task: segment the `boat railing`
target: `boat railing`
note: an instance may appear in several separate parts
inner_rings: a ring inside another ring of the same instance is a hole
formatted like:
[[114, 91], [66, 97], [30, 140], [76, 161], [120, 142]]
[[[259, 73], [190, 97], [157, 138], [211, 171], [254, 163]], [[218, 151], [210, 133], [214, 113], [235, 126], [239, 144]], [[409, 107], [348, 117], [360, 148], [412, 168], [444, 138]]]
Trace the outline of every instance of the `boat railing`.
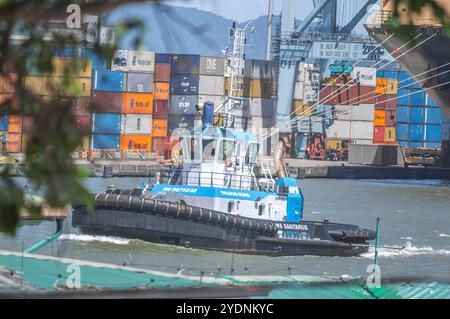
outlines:
[[234, 172], [229, 173], [197, 171], [183, 171], [179, 172], [174, 172], [173, 176], [177, 178], [171, 178], [169, 181], [170, 184], [176, 185], [199, 186], [204, 186], [226, 188], [242, 190], [262, 190], [266, 191], [265, 187], [260, 186], [254, 176], [246, 174], [237, 174]]

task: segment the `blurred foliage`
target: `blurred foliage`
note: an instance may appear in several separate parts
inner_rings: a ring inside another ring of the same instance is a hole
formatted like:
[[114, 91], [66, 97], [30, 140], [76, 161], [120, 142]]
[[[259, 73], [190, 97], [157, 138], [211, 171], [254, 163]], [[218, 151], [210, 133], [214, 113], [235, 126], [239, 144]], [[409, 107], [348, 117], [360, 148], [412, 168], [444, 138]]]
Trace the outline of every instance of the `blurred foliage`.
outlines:
[[[412, 39], [415, 35], [415, 28], [412, 23], [414, 15], [418, 15], [425, 7], [429, 6], [433, 11], [435, 16], [442, 26], [443, 30], [450, 35], [450, 17], [446, 13], [443, 7], [437, 2], [433, 0], [394, 0], [394, 7], [398, 9], [395, 11], [393, 16], [390, 20], [390, 25], [393, 27], [397, 34], [403, 37]], [[406, 14], [410, 24], [402, 24], [400, 21], [400, 8], [404, 7], [406, 6], [407, 10]], [[415, 44], [415, 41], [410, 41], [414, 44]]]
[[[58, 19], [64, 23], [70, 13], [66, 13], [67, 5], [79, 2], [82, 14], [87, 13], [102, 16], [114, 7], [131, 1], [118, 0], [108, 1], [99, 0], [93, 1], [50, 1], [46, 0], [28, 1], [0, 0], [0, 77], [11, 83], [14, 89], [14, 96], [4, 99], [0, 106], [0, 114], [10, 113], [25, 115], [32, 123], [31, 131], [27, 135], [25, 150], [24, 171], [29, 183], [38, 191], [43, 192], [45, 201], [52, 207], [62, 207], [71, 202], [83, 203], [89, 208], [93, 207], [93, 200], [81, 182], [87, 175], [75, 165], [71, 155], [82, 143], [82, 133], [77, 126], [74, 112], [75, 98], [82, 90], [76, 79], [80, 71], [84, 69], [87, 60], [83, 56], [77, 57], [64, 65], [61, 71], [51, 62], [56, 52], [63, 52], [68, 47], [89, 48], [100, 58], [110, 62], [114, 51], [114, 46], [100, 45], [99, 40], [94, 44], [85, 42], [72, 32], [56, 32], [49, 20]], [[25, 193], [15, 180], [8, 176], [10, 167], [4, 165], [0, 182], [0, 232], [14, 234], [20, 220], [19, 214], [24, 208], [33, 215], [40, 215], [40, 208], [24, 200]], [[138, 34], [144, 32], [140, 21], [130, 20], [117, 26], [116, 39], [122, 36], [132, 29]], [[49, 95], [44, 96], [30, 85], [26, 85], [26, 78], [30, 75], [44, 77], [43, 86]], [[22, 42], [12, 44], [11, 35], [26, 35]], [[87, 106], [91, 112], [95, 111], [95, 104]], [[136, 49], [141, 45], [137, 39], [135, 43]], [[59, 74], [57, 81], [54, 77]]]

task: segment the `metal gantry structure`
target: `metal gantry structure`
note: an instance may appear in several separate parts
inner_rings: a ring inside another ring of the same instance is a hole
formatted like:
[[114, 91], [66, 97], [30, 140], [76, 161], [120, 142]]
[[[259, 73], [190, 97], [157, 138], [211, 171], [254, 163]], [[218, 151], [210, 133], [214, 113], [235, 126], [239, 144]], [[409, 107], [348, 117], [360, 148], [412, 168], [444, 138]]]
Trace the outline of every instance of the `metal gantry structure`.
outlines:
[[[360, 8], [352, 8], [355, 12], [350, 20], [342, 27], [338, 29], [336, 23], [336, 19], [338, 0], [313, 0], [314, 8], [303, 21], [303, 23], [297, 28], [295, 21], [295, 0], [282, 0], [281, 24], [277, 29], [272, 40], [272, 49], [273, 59], [278, 67], [275, 73], [277, 82], [277, 91], [276, 89], [277, 102], [275, 115], [277, 128], [283, 133], [287, 133], [292, 132], [290, 121], [291, 108], [294, 92], [295, 80], [298, 70], [299, 63], [307, 60], [313, 44], [316, 40], [321, 38], [325, 34], [338, 34], [339, 38], [345, 40], [351, 33], [354, 28], [365, 15], [369, 7], [377, 2], [377, 0], [366, 0]], [[312, 31], [307, 29], [314, 21], [318, 21]]]

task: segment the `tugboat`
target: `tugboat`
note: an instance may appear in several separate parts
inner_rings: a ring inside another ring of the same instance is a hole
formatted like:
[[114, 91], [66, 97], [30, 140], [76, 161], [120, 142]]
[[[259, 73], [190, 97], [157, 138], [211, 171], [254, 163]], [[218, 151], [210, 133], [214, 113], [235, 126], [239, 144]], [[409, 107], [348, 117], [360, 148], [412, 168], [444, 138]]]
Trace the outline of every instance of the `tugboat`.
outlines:
[[[154, 185], [145, 182], [142, 187], [132, 190], [108, 189], [105, 193], [95, 194], [95, 211], [89, 212], [84, 205], [73, 205], [72, 224], [84, 233], [117, 236], [140, 239], [145, 241], [247, 254], [257, 254], [273, 256], [293, 255], [354, 256], [369, 250], [369, 241], [375, 239], [375, 232], [354, 225], [334, 223], [327, 221], [302, 221], [304, 198], [295, 178], [288, 178], [280, 150], [276, 159], [278, 166], [276, 180], [266, 170], [262, 179], [255, 175], [259, 140], [252, 134], [224, 127], [200, 124], [196, 129], [179, 134], [183, 160], [171, 173], [167, 183], [161, 183], [158, 179]], [[261, 167], [268, 169], [267, 163]]]

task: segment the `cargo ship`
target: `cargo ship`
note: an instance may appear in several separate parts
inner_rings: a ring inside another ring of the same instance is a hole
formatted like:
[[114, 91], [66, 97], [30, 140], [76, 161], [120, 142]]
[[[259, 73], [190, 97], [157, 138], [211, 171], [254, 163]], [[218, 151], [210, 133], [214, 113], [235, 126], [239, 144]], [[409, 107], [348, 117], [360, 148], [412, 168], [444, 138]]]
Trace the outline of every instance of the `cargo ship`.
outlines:
[[[403, 36], [397, 35], [389, 23], [390, 19], [394, 16], [394, 1], [390, 0], [386, 0], [382, 2], [382, 10], [377, 13], [368, 23], [366, 27], [372, 37], [378, 41], [408, 72], [425, 89], [432, 88], [426, 91], [433, 99], [447, 116], [450, 117], [450, 83], [444, 84], [450, 81], [450, 67], [449, 62], [450, 42], [450, 38], [429, 6], [425, 6], [419, 14], [412, 14], [404, 7], [398, 8], [400, 23], [411, 25], [414, 30], [415, 42], [410, 45], [415, 48], [406, 54], [401, 55], [402, 52], [398, 52], [398, 48], [403, 47], [407, 42], [411, 40], [408, 36]], [[446, 14], [450, 16], [450, 1], [444, 0], [437, 0], [437, 4], [441, 6]], [[405, 50], [412, 48], [408, 47]]]
[[84, 233], [135, 238], [151, 242], [248, 254], [260, 254], [272, 256], [295, 255], [343, 256], [355, 256], [368, 250], [370, 241], [375, 238], [375, 232], [348, 224], [333, 223], [328, 221], [302, 221], [304, 198], [295, 178], [288, 178], [280, 150], [275, 158], [278, 169], [276, 180], [267, 172], [263, 178], [256, 178], [255, 171], [259, 142], [255, 136], [249, 133], [207, 124], [200, 125], [180, 138], [183, 160], [182, 164], [174, 168], [167, 182], [156, 181], [154, 185], [145, 182], [140, 189], [126, 190], [110, 188], [104, 193], [95, 194], [95, 211], [89, 212], [84, 205], [73, 205], [72, 225]]

